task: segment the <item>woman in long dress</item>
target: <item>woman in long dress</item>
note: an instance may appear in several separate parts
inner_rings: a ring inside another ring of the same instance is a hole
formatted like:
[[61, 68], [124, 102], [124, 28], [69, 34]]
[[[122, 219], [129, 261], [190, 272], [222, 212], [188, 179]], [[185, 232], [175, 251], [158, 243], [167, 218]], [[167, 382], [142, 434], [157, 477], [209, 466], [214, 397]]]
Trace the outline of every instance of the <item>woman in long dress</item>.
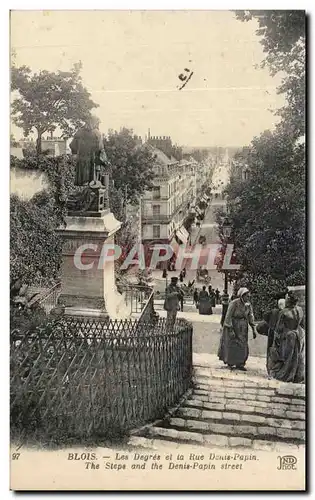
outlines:
[[198, 304], [199, 314], [203, 315], [205, 314], [207, 315], [212, 314], [212, 310], [211, 305], [210, 298], [205, 286], [205, 284], [199, 294]]
[[283, 310], [285, 306], [285, 298], [280, 298], [277, 302], [277, 307], [274, 308], [265, 313], [262, 321], [258, 323], [256, 329], [259, 334], [267, 336], [267, 344], [266, 361], [267, 371], [268, 371], [270, 351], [273, 344], [274, 339], [275, 329], [277, 325], [281, 310]]
[[239, 289], [237, 297], [229, 303], [228, 309], [225, 317], [218, 355], [219, 359], [229, 366], [232, 370], [233, 367], [242, 371], [246, 371], [245, 365], [249, 355], [248, 340], [248, 325], [251, 326], [253, 333], [253, 338], [256, 338], [256, 330], [254, 322], [254, 317], [252, 307], [249, 301], [249, 290], [245, 287]]
[[281, 312], [275, 329], [275, 333], [272, 347], [269, 350], [267, 369], [270, 376], [281, 381], [297, 383], [305, 383], [305, 338], [303, 310], [298, 304], [298, 299], [293, 293], [288, 293], [286, 300], [286, 306]]

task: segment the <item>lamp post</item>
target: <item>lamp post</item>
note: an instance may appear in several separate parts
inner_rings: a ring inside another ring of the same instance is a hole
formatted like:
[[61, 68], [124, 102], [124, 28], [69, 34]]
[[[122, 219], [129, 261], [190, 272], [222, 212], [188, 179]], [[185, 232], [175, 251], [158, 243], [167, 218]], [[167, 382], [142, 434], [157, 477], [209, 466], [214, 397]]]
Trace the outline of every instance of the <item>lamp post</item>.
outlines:
[[[224, 326], [223, 325], [228, 307], [229, 300], [228, 289], [228, 270], [224, 268], [224, 289], [222, 297], [222, 307], [221, 326]], [[222, 230], [225, 244], [227, 244], [231, 236], [232, 228], [231, 222], [228, 217], [229, 216], [226, 216], [223, 222], [222, 226]]]

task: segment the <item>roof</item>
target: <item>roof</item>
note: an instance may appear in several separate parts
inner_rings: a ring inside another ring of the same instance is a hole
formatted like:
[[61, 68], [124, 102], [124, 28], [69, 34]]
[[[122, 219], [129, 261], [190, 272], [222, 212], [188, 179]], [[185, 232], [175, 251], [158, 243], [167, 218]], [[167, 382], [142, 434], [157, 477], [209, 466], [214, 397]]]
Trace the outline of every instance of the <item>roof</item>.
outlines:
[[156, 157], [157, 162], [162, 165], [167, 165], [175, 163], [177, 163], [177, 160], [168, 158], [160, 149], [156, 148], [150, 144], [146, 143], [145, 142], [145, 146], [150, 149], [150, 150]]
[[190, 156], [189, 161], [189, 162], [194, 164], [198, 164], [198, 163], [195, 159], [194, 157]]

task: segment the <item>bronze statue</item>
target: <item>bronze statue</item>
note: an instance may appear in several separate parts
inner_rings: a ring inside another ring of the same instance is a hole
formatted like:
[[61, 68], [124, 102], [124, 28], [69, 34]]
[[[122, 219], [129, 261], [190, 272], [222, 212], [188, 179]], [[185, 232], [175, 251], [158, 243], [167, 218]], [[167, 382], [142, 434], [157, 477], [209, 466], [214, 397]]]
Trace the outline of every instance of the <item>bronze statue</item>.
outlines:
[[99, 126], [99, 119], [92, 117], [87, 121], [86, 125], [76, 132], [70, 146], [72, 154], [77, 155], [77, 159], [75, 181], [75, 185], [80, 186], [87, 186], [92, 182], [101, 181], [100, 174], [101, 165], [105, 165], [107, 162], [106, 154], [104, 150], [103, 140], [98, 128]]
[[75, 185], [80, 187], [81, 189], [69, 196], [67, 202], [68, 211], [75, 212], [99, 212], [105, 207], [109, 207], [109, 174], [110, 166], [104, 148], [103, 139], [98, 129], [99, 121], [96, 117], [91, 117], [84, 127], [77, 131], [70, 145], [71, 152], [77, 156], [75, 179]]

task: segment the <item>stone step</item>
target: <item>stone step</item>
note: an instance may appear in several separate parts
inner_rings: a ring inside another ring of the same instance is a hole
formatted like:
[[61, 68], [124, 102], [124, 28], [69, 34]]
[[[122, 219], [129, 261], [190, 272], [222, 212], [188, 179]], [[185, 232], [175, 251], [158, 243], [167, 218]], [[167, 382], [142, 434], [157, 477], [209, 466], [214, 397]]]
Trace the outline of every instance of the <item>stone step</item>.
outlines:
[[188, 407], [190, 408], [183, 407], [176, 412], [176, 417], [178, 416], [185, 419], [194, 419], [198, 420], [226, 422], [233, 425], [242, 424], [258, 425], [269, 426], [273, 428], [284, 428], [296, 430], [305, 430], [305, 420], [294, 420], [283, 417], [272, 417], [250, 413], [238, 413], [234, 411], [221, 411], [209, 409], [199, 409]]
[[276, 440], [270, 441], [257, 438], [251, 439], [243, 437], [238, 437], [212, 433], [203, 433], [154, 426], [146, 429], [146, 436], [133, 437], [133, 441], [129, 444], [146, 447], [147, 446], [153, 448], [161, 443], [167, 442], [170, 447], [173, 444], [176, 448], [182, 444], [188, 444], [208, 447], [227, 448], [248, 448], [256, 450], [260, 450], [293, 453], [303, 446], [302, 444], [286, 443]]
[[[238, 414], [248, 414], [261, 415], [264, 417], [272, 417], [284, 418], [290, 420], [294, 420], [305, 421], [305, 406], [294, 406], [295, 411], [294, 412], [291, 405], [286, 405], [278, 403], [268, 404], [262, 401], [238, 399], [218, 398], [209, 398], [208, 393], [206, 396], [193, 394], [193, 396], [185, 402], [185, 404], [180, 411], [186, 412], [188, 416], [194, 416], [194, 418], [198, 418], [203, 410], [212, 410], [224, 412], [230, 412]], [[186, 411], [191, 410], [190, 415]]]
[[201, 388], [204, 390], [209, 390], [223, 388], [230, 388], [243, 393], [243, 389], [252, 394], [254, 390], [258, 391], [262, 390], [266, 391], [266, 395], [274, 394], [280, 397], [284, 397], [305, 398], [305, 384], [299, 384], [285, 383], [260, 377], [256, 377], [251, 379], [247, 379], [243, 376], [241, 379], [239, 372], [234, 378], [229, 372], [215, 376], [214, 374], [202, 375], [196, 373], [196, 369], [194, 367], [194, 386], [197, 388]]
[[247, 393], [247, 391], [239, 392], [231, 390], [218, 390], [206, 391], [202, 389], [194, 389], [193, 394], [196, 399], [217, 403], [223, 402], [224, 399], [226, 403], [241, 402], [250, 405], [265, 407], [269, 405], [273, 408], [290, 410], [298, 412], [305, 412], [305, 399], [301, 398], [285, 397], [278, 397], [278, 395], [266, 395], [266, 391], [260, 391], [251, 393]]
[[195, 432], [203, 434], [221, 434], [226, 436], [243, 437], [251, 439], [256, 439], [273, 441], [274, 440], [299, 443], [305, 443], [305, 422], [299, 422], [295, 425], [290, 425], [293, 423], [282, 418], [278, 425], [275, 420], [268, 420], [263, 417], [249, 418], [249, 416], [237, 419], [238, 415], [226, 413], [210, 411], [203, 411], [200, 419], [194, 419], [180, 418], [183, 413], [178, 413], [179, 417], [172, 417], [169, 422], [170, 427], [180, 430]]
[[305, 399], [305, 388], [298, 386], [296, 388], [286, 387], [273, 387], [263, 382], [259, 383], [249, 382], [247, 383], [239, 381], [215, 379], [209, 379], [207, 380], [194, 377], [193, 382], [194, 388], [205, 390], [225, 390], [237, 392], [244, 392], [253, 394], [255, 393], [259, 393], [267, 395], [275, 395], [281, 397], [289, 397]]

